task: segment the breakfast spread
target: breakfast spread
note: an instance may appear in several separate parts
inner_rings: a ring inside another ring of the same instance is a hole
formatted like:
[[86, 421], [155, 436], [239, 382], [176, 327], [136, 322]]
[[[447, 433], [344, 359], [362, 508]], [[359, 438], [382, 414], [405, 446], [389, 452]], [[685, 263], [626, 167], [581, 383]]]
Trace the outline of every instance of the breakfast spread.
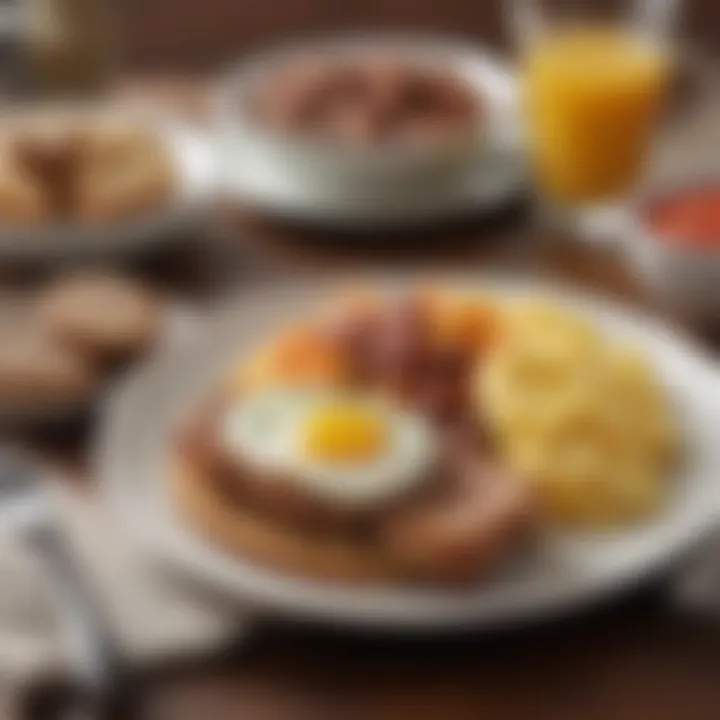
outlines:
[[138, 216], [156, 209], [167, 203], [172, 194], [175, 182], [173, 164], [161, 139], [155, 132], [141, 125], [113, 120], [58, 116], [38, 116], [23, 120], [7, 121], [0, 134], [0, 222], [10, 225], [25, 225], [59, 223], [102, 223]]
[[610, 339], [588, 321], [569, 310], [535, 299], [521, 301], [424, 288], [393, 296], [362, 292], [335, 299], [327, 311], [284, 329], [239, 362], [179, 429], [171, 450], [170, 483], [177, 506], [188, 524], [223, 547], [276, 568], [311, 577], [373, 581], [455, 582], [472, 580], [499, 566], [533, 537], [533, 529], [544, 522], [603, 527], [641, 519], [660, 506], [666, 493], [668, 469], [677, 449], [677, 434], [667, 400], [647, 361], [636, 351]]
[[[219, 345], [196, 346], [195, 371], [205, 362], [214, 378], [185, 416], [177, 416], [176, 397], [185, 393], [178, 374], [163, 375], [163, 355], [138, 375], [134, 408], [114, 426], [129, 458], [146, 432], [146, 473], [133, 492], [145, 492], [163, 466], [165, 491], [151, 501], [174, 504], [162, 521], [180, 521], [204, 543], [186, 544], [183, 553], [227, 551], [249, 564], [224, 565], [239, 583], [252, 586], [255, 564], [272, 584], [280, 575], [336, 582], [362, 582], [385, 586], [431, 585], [428, 597], [461, 597], [454, 587], [488, 579], [538, 549], [537, 567], [508, 573], [509, 604], [562, 599], [567, 588], [581, 593], [599, 577], [628, 579], [617, 550], [608, 552], [609, 567], [576, 570], [607, 539], [643, 534], [672, 497], [671, 473], [681, 453], [680, 429], [695, 428], [681, 399], [678, 417], [660, 376], [645, 354], [568, 305], [531, 295], [487, 294], [437, 286], [418, 286], [391, 294], [373, 288], [336, 295], [316, 312], [276, 328], [217, 373]], [[555, 201], [579, 208], [623, 196], [638, 178], [671, 75], [672, 57], [665, 46], [632, 30], [571, 24], [539, 33], [527, 43], [518, 74], [525, 116], [519, 133], [513, 74], [482, 53], [421, 43], [410, 53], [399, 44], [320, 43], [254, 64], [218, 86], [217, 132], [225, 169], [217, 175], [263, 209], [290, 209], [283, 217], [372, 219], [375, 211], [397, 219], [421, 214], [436, 196], [479, 207], [486, 177], [493, 205], [504, 182], [502, 169], [529, 154], [538, 188]], [[170, 202], [186, 165], [200, 168], [189, 144], [167, 142], [157, 129], [118, 118], [60, 114], [7, 120], [0, 127], [0, 225], [76, 234], [150, 214]], [[97, 398], [119, 367], [149, 350], [163, 333], [163, 304], [148, 288], [122, 277], [87, 275], [63, 277], [34, 298], [26, 324], [6, 334], [0, 353], [0, 412], [36, 406], [86, 404]], [[646, 203], [642, 220], [662, 241], [655, 246], [709, 248], [720, 230], [719, 194], [708, 185]], [[566, 540], [595, 546], [553, 555]], [[166, 426], [151, 442], [150, 423]]]
[[476, 91], [451, 67], [442, 67], [385, 54], [337, 56], [319, 54], [295, 59], [270, 72], [251, 97], [247, 111], [258, 124], [283, 134], [316, 138], [353, 146], [381, 143], [430, 143], [470, 132], [480, 120], [482, 112]]

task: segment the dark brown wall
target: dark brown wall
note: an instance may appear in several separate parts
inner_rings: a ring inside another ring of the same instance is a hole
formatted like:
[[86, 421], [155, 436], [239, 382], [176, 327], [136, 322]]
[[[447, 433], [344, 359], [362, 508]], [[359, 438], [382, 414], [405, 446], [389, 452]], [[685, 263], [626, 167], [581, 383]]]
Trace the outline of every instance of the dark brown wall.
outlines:
[[[281, 40], [311, 33], [368, 29], [416, 29], [463, 36], [499, 46], [507, 45], [507, 34], [503, 26], [503, 6], [509, 0], [116, 0], [122, 16], [126, 60], [134, 67], [207, 68], [229, 60], [257, 47]], [[684, 24], [688, 35], [705, 45], [720, 46], [720, 0], [685, 0]]]

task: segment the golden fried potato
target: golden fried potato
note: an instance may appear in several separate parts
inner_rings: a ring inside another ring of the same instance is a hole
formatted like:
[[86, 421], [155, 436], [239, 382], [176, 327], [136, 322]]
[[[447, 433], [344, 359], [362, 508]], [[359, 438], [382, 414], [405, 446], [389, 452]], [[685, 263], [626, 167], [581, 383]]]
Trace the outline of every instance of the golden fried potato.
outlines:
[[50, 208], [43, 190], [27, 173], [4, 158], [0, 158], [0, 219], [4, 222], [10, 224], [25, 225], [44, 222], [50, 214]]
[[485, 413], [502, 453], [513, 468], [531, 478], [540, 489], [540, 498], [551, 518], [577, 523], [610, 524], [647, 514], [660, 504], [665, 495], [668, 464], [678, 445], [677, 431], [668, 400], [648, 362], [640, 352], [604, 338], [598, 329], [579, 315], [545, 303], [526, 302], [504, 313], [503, 341], [490, 351], [476, 373], [476, 401]]

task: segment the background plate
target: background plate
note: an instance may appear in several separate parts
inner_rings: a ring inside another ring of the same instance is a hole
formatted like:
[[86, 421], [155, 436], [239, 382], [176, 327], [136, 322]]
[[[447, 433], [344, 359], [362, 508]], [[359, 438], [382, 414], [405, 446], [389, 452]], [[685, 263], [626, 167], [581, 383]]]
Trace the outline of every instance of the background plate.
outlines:
[[[526, 187], [526, 167], [519, 119], [516, 82], [510, 67], [486, 51], [472, 46], [420, 36], [380, 35], [315, 41], [311, 44], [298, 44], [267, 53], [230, 75], [229, 84], [241, 94], [259, 68], [275, 63], [282, 57], [324, 47], [329, 50], [355, 48], [398, 52], [420, 57], [424, 55], [446, 57], [487, 102], [485, 136], [476, 149], [477, 158], [470, 168], [443, 177], [422, 187], [410, 190], [401, 183], [390, 184], [386, 192], [369, 196], [346, 183], [330, 184], [312, 181], [309, 170], [298, 179], [298, 174], [285, 172], [281, 163], [272, 162], [265, 145], [255, 137], [251, 127], [239, 123], [233, 131], [234, 141], [226, 147], [222, 117], [218, 118], [218, 163], [220, 183], [225, 194], [282, 218], [321, 224], [371, 227], [443, 220], [460, 215], [488, 212], [518, 196]], [[329, 148], [322, 157], [332, 152]]]
[[214, 158], [206, 138], [200, 133], [184, 123], [168, 118], [151, 117], [146, 121], [157, 126], [160, 137], [166, 144], [176, 167], [178, 187], [170, 203], [161, 210], [128, 220], [92, 226], [51, 224], [26, 227], [11, 227], [0, 224], [0, 261], [30, 260], [39, 261], [69, 260], [75, 258], [114, 256], [133, 254], [175, 239], [200, 217], [210, 198], [215, 185], [215, 171]]

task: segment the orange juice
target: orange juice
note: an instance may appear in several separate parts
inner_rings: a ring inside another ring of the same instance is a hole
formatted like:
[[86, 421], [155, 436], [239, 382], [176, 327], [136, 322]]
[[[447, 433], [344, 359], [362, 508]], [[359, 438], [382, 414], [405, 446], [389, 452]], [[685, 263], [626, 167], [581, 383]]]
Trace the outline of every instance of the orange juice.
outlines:
[[636, 180], [654, 129], [669, 76], [669, 54], [658, 45], [619, 28], [605, 27], [566, 27], [538, 38], [525, 57], [523, 72], [526, 118], [537, 179], [543, 191], [556, 200], [568, 202], [594, 202], [612, 198], [627, 190]]

